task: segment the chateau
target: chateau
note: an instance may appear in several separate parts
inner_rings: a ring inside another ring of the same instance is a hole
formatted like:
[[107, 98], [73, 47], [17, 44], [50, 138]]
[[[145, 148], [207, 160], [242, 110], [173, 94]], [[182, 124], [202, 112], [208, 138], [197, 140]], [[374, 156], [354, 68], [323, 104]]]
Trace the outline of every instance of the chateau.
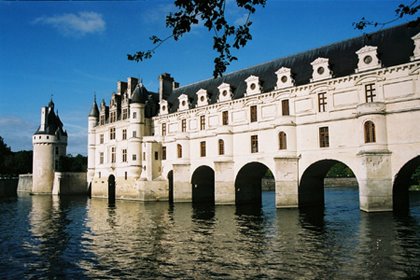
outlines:
[[275, 179], [276, 207], [301, 207], [324, 204], [323, 180], [330, 167], [340, 161], [353, 171], [358, 182], [360, 208], [365, 211], [387, 211], [408, 206], [409, 177], [420, 163], [420, 28], [402, 25], [374, 33], [272, 61], [217, 78], [180, 87], [168, 73], [161, 75], [158, 93], [150, 92], [135, 77], [117, 84], [117, 92], [112, 94], [109, 105], [102, 99], [98, 109], [95, 99], [88, 120], [88, 183], [93, 197], [155, 201], [163, 200], [223, 204], [241, 204], [261, 201], [261, 180], [269, 169]]

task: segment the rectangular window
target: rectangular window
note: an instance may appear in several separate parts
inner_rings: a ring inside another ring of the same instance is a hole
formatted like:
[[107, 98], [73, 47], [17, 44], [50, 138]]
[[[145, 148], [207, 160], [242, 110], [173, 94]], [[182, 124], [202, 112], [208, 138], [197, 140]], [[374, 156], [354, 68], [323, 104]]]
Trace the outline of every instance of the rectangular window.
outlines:
[[141, 153], [143, 154], [143, 160], [146, 160], [146, 153], [145, 152]]
[[222, 114], [222, 124], [224, 125], [228, 125], [229, 121], [229, 118], [228, 111], [223, 111]]
[[289, 115], [289, 101], [287, 98], [286, 100], [282, 100], [281, 105], [282, 103], [282, 115], [285, 116]]
[[181, 130], [182, 132], [186, 132], [186, 119], [182, 119], [181, 124]]
[[135, 161], [137, 160], [137, 158], [136, 154], [133, 154], [132, 156], [132, 160]]
[[135, 112], [133, 112], [133, 119], [136, 119], [137, 117], [137, 113]]
[[319, 112], [324, 112], [326, 111], [327, 99], [326, 94], [324, 91], [323, 93], [319, 93], [318, 96], [318, 104]]
[[101, 115], [100, 118], [100, 125], [104, 125], [105, 123], [105, 115]]
[[162, 160], [166, 160], [166, 146], [162, 146]]
[[127, 180], [127, 172], [125, 172], [125, 180]]
[[122, 162], [127, 162], [127, 149], [123, 149], [122, 152]]
[[111, 149], [111, 163], [115, 163], [116, 161], [116, 149], [117, 148], [113, 147]]
[[124, 108], [122, 111], [122, 119], [124, 120], [128, 118], [128, 108]]
[[252, 122], [256, 122], [257, 120], [257, 107], [258, 106], [254, 105], [250, 107], [250, 121]]
[[110, 121], [111, 123], [116, 121], [116, 112], [111, 112], [110, 115]]
[[257, 153], [258, 151], [258, 135], [252, 135], [251, 138], [251, 153]]
[[177, 144], [177, 154], [178, 158], [182, 158], [182, 146], [179, 144]]
[[104, 142], [104, 135], [102, 134], [100, 134], [100, 144], [103, 144]]
[[201, 116], [200, 117], [200, 130], [205, 130], [205, 116], [203, 115]]
[[98, 172], [98, 177], [101, 178], [101, 172]]
[[115, 127], [111, 127], [113, 128], [110, 128], [110, 140], [116, 139], [115, 138]]
[[376, 97], [375, 91], [376, 93], [375, 84], [366, 84], [365, 87], [365, 91], [366, 103], [373, 102], [374, 102], [374, 97]]
[[206, 155], [206, 143], [207, 142], [204, 141], [200, 142], [200, 155], [201, 157], [205, 157]]
[[166, 123], [162, 123], [162, 136], [165, 136], [166, 134]]
[[127, 131], [128, 130], [124, 129], [122, 131], [122, 139], [125, 140], [127, 139]]
[[100, 160], [99, 161], [100, 164], [103, 164], [104, 162], [104, 153], [102, 152], [100, 152], [99, 157]]
[[132, 133], [132, 137], [135, 138], [136, 138], [136, 131], [133, 131]]
[[329, 134], [328, 127], [320, 127], [319, 130], [319, 135], [320, 147], [329, 147]]
[[154, 155], [155, 160], [158, 160], [159, 159], [159, 155], [157, 151], [156, 152], [155, 150]]

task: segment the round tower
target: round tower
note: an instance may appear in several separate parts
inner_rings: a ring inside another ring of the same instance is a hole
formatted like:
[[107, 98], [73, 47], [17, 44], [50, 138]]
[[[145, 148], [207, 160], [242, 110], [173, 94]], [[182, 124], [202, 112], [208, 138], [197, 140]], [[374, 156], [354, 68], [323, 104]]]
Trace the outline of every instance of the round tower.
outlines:
[[96, 97], [95, 95], [93, 104], [90, 112], [88, 118], [88, 165], [87, 182], [89, 183], [93, 180], [95, 172], [95, 165], [96, 159], [95, 155], [96, 149], [96, 127], [98, 123], [99, 117], [99, 112], [98, 107], [96, 101]]
[[32, 193], [37, 194], [51, 194], [52, 192], [54, 181], [54, 172], [59, 170], [60, 157], [66, 155], [67, 139], [67, 134], [60, 119], [56, 113], [54, 113], [54, 104], [51, 99], [47, 107], [42, 107], [40, 125], [38, 129], [34, 134], [32, 139], [33, 147], [33, 182]]

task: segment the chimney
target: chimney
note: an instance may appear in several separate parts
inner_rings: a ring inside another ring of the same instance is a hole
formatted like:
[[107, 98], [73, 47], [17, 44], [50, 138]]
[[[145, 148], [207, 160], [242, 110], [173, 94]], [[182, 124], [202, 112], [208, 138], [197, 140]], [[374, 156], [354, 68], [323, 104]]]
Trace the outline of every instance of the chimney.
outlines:
[[131, 98], [133, 92], [135, 88], [138, 83], [138, 79], [136, 78], [130, 77], [128, 78], [128, 82], [127, 89], [129, 98]]
[[39, 131], [46, 131], [46, 128], [48, 124], [47, 123], [47, 112], [48, 108], [46, 107], [42, 107], [41, 110], [41, 122]]
[[117, 84], [117, 94], [120, 95], [124, 93], [127, 89], [127, 84], [126, 82], [118, 81]]
[[178, 87], [179, 85], [180, 84], [176, 83], [169, 73], [163, 73], [163, 74], [159, 76], [159, 100], [165, 99], [170, 95], [172, 94], [173, 89]]

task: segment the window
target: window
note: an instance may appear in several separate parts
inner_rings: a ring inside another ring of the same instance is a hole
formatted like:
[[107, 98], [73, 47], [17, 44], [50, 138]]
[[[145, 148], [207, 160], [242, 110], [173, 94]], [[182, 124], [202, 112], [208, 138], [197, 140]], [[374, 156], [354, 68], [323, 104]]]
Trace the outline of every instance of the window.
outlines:
[[128, 108], [124, 108], [122, 111], [122, 119], [124, 120], [128, 118]]
[[133, 112], [133, 119], [136, 119], [137, 117], [137, 112]]
[[99, 157], [99, 163], [102, 164], [104, 163], [104, 153], [102, 152], [100, 152]]
[[116, 162], [116, 149], [117, 148], [113, 147], [111, 149], [111, 162], [114, 163]]
[[250, 121], [252, 122], [256, 122], [257, 120], [257, 107], [258, 106], [254, 105], [250, 107]]
[[111, 127], [113, 128], [110, 128], [110, 140], [116, 139], [115, 138], [115, 127]]
[[154, 159], [157, 160], [159, 159], [159, 155], [157, 151], [155, 151], [154, 154]]
[[162, 160], [166, 160], [166, 146], [162, 146]]
[[228, 125], [229, 121], [229, 118], [228, 111], [223, 111], [222, 114], [222, 124], [224, 125]]
[[182, 119], [181, 124], [181, 130], [182, 132], [186, 132], [186, 119]]
[[122, 139], [125, 140], [127, 139], [127, 131], [128, 130], [124, 129], [122, 131]]
[[182, 158], [182, 146], [179, 144], [177, 144], [177, 152], [178, 158]]
[[374, 102], [374, 97], [376, 96], [375, 91], [376, 91], [375, 86], [375, 84], [366, 84], [365, 87], [365, 91], [366, 103], [373, 102]]
[[104, 125], [105, 123], [105, 115], [101, 115], [100, 118], [100, 125]]
[[320, 147], [329, 147], [329, 134], [328, 127], [320, 127], [319, 130], [319, 135]]
[[376, 142], [375, 129], [375, 124], [371, 121], [366, 121], [364, 125], [364, 135], [365, 143], [372, 143]]
[[122, 162], [127, 162], [127, 149], [123, 149], [122, 152]]
[[279, 134], [279, 149], [282, 150], [287, 149], [287, 144], [286, 133], [282, 131]]
[[104, 135], [102, 134], [100, 134], [100, 144], [103, 144], [104, 142]]
[[252, 135], [251, 138], [251, 153], [257, 153], [258, 151], [258, 136], [256, 135]]
[[116, 112], [114, 111], [115, 112], [111, 112], [110, 115], [110, 122], [115, 122], [116, 120]]
[[218, 140], [219, 155], [224, 155], [224, 141], [221, 139]]
[[98, 177], [101, 178], [101, 172], [98, 172]]
[[327, 99], [326, 94], [324, 91], [323, 93], [319, 93], [318, 96], [318, 104], [319, 112], [324, 112], [326, 111]]
[[125, 177], [125, 180], [127, 180], [127, 172], [125, 172], [125, 176], [124, 174]]
[[166, 123], [162, 123], [162, 136], [165, 136], [166, 134]]
[[200, 130], [204, 130], [205, 128], [205, 116], [203, 115], [201, 116], [200, 117]]
[[136, 154], [133, 154], [132, 156], [132, 160], [135, 161], [137, 160], [137, 158]]
[[135, 138], [136, 138], [136, 131], [133, 131], [132, 133], [132, 137]]
[[282, 115], [284, 116], [289, 115], [289, 101], [287, 98], [286, 100], [282, 100], [281, 105], [282, 103]]
[[206, 155], [206, 143], [207, 142], [204, 141], [200, 142], [200, 155], [201, 157], [205, 157]]
[[143, 157], [143, 160], [146, 160], [146, 153], [144, 152], [142, 153]]

